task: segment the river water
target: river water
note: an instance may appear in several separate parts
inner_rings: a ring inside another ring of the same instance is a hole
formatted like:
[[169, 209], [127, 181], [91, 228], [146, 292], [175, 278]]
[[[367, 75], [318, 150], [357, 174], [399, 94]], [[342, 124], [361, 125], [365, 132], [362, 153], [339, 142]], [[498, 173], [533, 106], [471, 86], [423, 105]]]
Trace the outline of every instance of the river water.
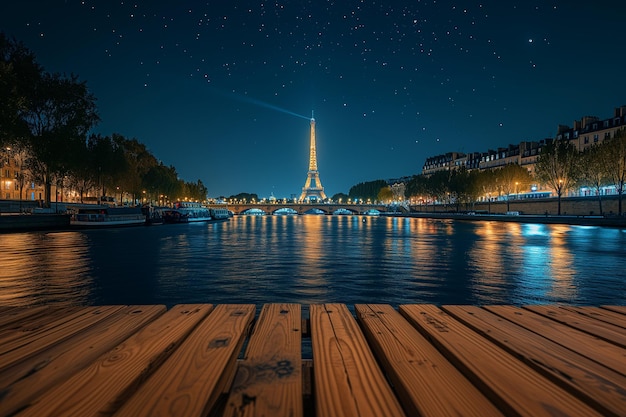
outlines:
[[212, 303], [249, 303], [292, 302], [305, 304], [329, 302], [353, 303], [387, 303], [395, 306], [406, 303], [459, 304], [514, 304], [560, 303], [574, 305], [626, 304], [626, 230], [612, 228], [380, 217], [304, 215], [300, 216], [237, 216], [224, 223], [208, 224], [186, 224], [99, 230], [21, 233], [0, 235], [0, 306], [51, 304], [75, 305]]

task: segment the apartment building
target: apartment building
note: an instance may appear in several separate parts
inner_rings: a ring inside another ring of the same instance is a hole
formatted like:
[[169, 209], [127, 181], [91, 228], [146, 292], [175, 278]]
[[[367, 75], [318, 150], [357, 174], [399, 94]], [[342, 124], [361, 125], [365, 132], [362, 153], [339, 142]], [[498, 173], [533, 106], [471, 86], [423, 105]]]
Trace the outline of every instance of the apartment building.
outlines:
[[583, 151], [595, 144], [599, 144], [606, 140], [614, 137], [616, 132], [626, 127], [626, 106], [622, 106], [614, 109], [613, 117], [602, 120], [595, 116], [587, 116], [583, 117], [579, 120], [575, 120], [572, 127], [564, 125], [560, 125], [558, 129], [556, 138], [568, 140], [575, 145], [579, 151]]
[[[452, 152], [427, 158], [422, 169], [422, 174], [427, 176], [439, 171], [447, 171], [464, 167], [469, 170], [478, 169], [483, 170], [496, 169], [511, 163], [517, 164], [527, 168], [530, 173], [534, 175], [534, 168], [543, 147], [555, 139], [552, 138], [547, 138], [537, 141], [524, 141], [514, 145], [510, 143], [508, 146], [480, 153], [474, 153], [468, 154]], [[587, 116], [575, 121], [572, 128], [566, 125], [558, 125], [556, 140], [568, 140], [576, 146], [579, 151], [583, 151], [594, 144], [598, 144], [607, 139], [614, 137], [617, 131], [626, 128], [626, 105], [614, 109], [613, 117], [602, 120], [595, 116]]]

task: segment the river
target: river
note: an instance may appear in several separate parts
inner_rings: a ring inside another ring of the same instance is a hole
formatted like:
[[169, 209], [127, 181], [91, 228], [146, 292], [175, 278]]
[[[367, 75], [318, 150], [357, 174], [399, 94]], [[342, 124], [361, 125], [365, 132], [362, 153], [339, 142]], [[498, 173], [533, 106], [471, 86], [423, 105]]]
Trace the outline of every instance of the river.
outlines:
[[387, 303], [395, 306], [405, 303], [468, 304], [474, 305], [559, 303], [573, 305], [623, 305], [626, 298], [626, 230], [612, 228], [489, 222], [472, 222], [412, 218], [304, 215], [300, 216], [237, 216], [226, 222], [211, 224], [183, 224], [101, 230], [20, 233], [0, 235], [0, 306], [53, 304], [68, 305], [142, 304], [219, 303], [249, 303], [292, 302], [305, 304], [326, 302], [357, 303]]

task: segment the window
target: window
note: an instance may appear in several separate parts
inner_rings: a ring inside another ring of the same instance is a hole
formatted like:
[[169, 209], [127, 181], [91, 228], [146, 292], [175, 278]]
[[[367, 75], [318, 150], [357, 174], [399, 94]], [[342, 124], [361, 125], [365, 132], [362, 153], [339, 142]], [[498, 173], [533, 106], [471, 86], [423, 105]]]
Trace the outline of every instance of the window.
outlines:
[[599, 135], [598, 134], [594, 134], [594, 143], [597, 143], [599, 139]]
[[590, 137], [586, 136], [584, 138], [584, 144], [588, 144], [589, 142], [589, 138]]

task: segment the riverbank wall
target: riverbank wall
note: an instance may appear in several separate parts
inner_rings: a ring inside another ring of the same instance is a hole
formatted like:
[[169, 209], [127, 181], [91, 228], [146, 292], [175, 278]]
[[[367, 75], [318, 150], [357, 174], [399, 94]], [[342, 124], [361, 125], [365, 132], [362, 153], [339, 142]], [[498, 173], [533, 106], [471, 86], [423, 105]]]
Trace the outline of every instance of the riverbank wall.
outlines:
[[[521, 200], [513, 199], [508, 202], [504, 201], [484, 202], [479, 202], [469, 205], [463, 204], [457, 207], [456, 205], [431, 205], [411, 206], [411, 211], [416, 213], [425, 212], [433, 213], [452, 212], [472, 212], [488, 214], [505, 214], [508, 212], [515, 212], [527, 215], [556, 215], [558, 212], [558, 202], [556, 198], [543, 198], [541, 199], [531, 199]], [[619, 213], [618, 200], [618, 196], [602, 196], [602, 214], [600, 211], [600, 204], [597, 197], [566, 197], [561, 199], [561, 215], [568, 216], [594, 216], [603, 215], [609, 217], [615, 216]], [[626, 210], [626, 198], [622, 206]]]
[[55, 230], [68, 228], [70, 224], [70, 216], [65, 214], [10, 214], [8, 215], [0, 215], [0, 233], [40, 230]]

